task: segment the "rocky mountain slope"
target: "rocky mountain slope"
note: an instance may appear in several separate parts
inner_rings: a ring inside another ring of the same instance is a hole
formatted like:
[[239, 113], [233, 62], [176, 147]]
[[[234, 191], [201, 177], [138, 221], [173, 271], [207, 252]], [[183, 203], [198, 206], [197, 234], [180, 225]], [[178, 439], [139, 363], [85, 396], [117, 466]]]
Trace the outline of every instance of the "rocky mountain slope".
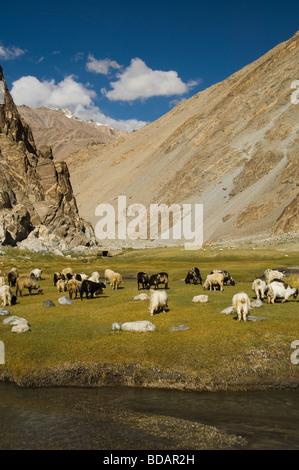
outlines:
[[74, 117], [70, 111], [66, 109], [57, 110], [44, 107], [34, 109], [24, 105], [17, 108], [20, 114], [31, 128], [35, 142], [38, 147], [45, 146], [51, 147], [56, 160], [62, 160], [67, 154], [92, 145], [109, 143], [117, 137], [127, 134], [126, 132], [115, 129], [105, 125], [100, 125], [91, 121], [83, 121]]
[[0, 90], [1, 94], [0, 105], [0, 244], [7, 245], [13, 245], [20, 244], [25, 247], [42, 249], [51, 246], [61, 250], [80, 245], [86, 246], [96, 244], [92, 226], [80, 217], [70, 181], [68, 168], [65, 162], [54, 162], [51, 149], [47, 147], [37, 148], [30, 128], [20, 116], [9, 92], [0, 66]]
[[95, 215], [95, 209], [99, 203], [107, 202], [116, 205], [118, 195], [126, 195], [128, 203], [141, 203], [147, 207], [153, 203], [202, 203], [204, 214], [204, 241], [229, 241], [299, 231], [299, 197], [298, 193], [299, 177], [299, 104], [290, 98], [295, 91], [291, 86], [295, 80], [299, 80], [299, 31], [292, 38], [280, 44], [260, 58], [226, 79], [182, 102], [165, 115], [136, 132], [119, 138], [104, 146], [94, 146], [71, 154], [67, 158], [74, 190], [81, 215], [95, 225], [98, 219]]

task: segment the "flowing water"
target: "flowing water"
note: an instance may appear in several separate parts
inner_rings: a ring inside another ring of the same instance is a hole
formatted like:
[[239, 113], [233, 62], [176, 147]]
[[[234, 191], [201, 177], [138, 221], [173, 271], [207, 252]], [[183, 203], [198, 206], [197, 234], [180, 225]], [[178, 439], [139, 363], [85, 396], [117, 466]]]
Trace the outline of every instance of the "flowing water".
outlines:
[[[244, 449], [267, 450], [299, 450], [299, 391], [227, 392], [186, 392], [170, 390], [121, 388], [112, 387], [98, 388], [70, 387], [29, 389], [21, 388], [9, 383], [0, 383], [0, 450], [17, 450], [56, 449], [60, 450], [119, 449], [171, 449], [171, 443], [162, 432], [150, 433], [146, 424], [149, 417], [164, 417], [174, 433], [175, 427], [171, 428], [173, 419], [181, 418], [191, 429], [194, 422], [216, 427], [227, 433], [242, 436], [248, 442]], [[144, 427], [137, 426], [137, 422], [144, 423]], [[179, 448], [184, 449], [184, 441]]]

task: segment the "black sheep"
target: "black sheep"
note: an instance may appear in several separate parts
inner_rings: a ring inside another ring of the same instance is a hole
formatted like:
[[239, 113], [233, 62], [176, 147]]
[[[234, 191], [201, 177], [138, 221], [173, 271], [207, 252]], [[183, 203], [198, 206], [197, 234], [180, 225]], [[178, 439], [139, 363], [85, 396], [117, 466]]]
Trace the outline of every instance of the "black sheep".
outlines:
[[81, 300], [83, 299], [83, 295], [84, 293], [86, 294], [86, 298], [88, 298], [88, 294], [90, 294], [91, 298], [93, 298], [96, 292], [102, 293], [104, 288], [106, 288], [106, 285], [102, 282], [97, 283], [89, 280], [84, 280], [82, 283], [80, 290], [80, 296]]

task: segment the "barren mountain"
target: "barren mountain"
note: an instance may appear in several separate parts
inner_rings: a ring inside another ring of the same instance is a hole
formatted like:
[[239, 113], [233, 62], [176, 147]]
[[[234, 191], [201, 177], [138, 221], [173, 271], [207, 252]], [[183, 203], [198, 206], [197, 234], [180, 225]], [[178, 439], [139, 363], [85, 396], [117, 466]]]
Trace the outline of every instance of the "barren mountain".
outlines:
[[0, 244], [7, 245], [15, 245], [21, 242], [25, 247], [52, 246], [62, 250], [79, 245], [89, 246], [95, 244], [95, 239], [92, 227], [79, 216], [77, 205], [70, 182], [68, 168], [65, 162], [54, 162], [51, 149], [47, 147], [37, 148], [30, 128], [21, 118], [9, 92], [0, 66]]
[[47, 146], [51, 147], [56, 160], [61, 160], [68, 154], [75, 151], [92, 145], [109, 143], [117, 137], [127, 134], [126, 132], [103, 125], [98, 124], [92, 121], [83, 121], [74, 117], [68, 109], [61, 109], [57, 110], [44, 107], [34, 109], [24, 105], [18, 107], [18, 111], [31, 128], [35, 142], [38, 147]]
[[116, 205], [118, 195], [126, 195], [128, 204], [139, 203], [147, 207], [153, 203], [202, 203], [204, 214], [204, 241], [236, 240], [282, 233], [299, 231], [299, 199], [298, 195], [299, 175], [299, 106], [295, 98], [294, 81], [299, 80], [299, 31], [292, 38], [280, 44], [260, 58], [221, 82], [216, 84], [174, 107], [170, 112], [136, 132], [124, 136], [104, 146], [98, 145], [74, 153], [67, 157], [72, 183], [81, 215], [95, 225], [99, 218], [94, 215], [97, 204], [106, 202]]

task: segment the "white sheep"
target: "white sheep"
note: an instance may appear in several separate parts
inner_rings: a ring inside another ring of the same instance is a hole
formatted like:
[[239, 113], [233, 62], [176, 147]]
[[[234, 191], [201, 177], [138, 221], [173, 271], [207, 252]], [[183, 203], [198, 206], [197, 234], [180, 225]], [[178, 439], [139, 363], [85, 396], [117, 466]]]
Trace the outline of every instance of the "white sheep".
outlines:
[[151, 315], [155, 315], [153, 314], [163, 311], [164, 313], [167, 306], [168, 308], [168, 300], [166, 292], [164, 291], [151, 290], [150, 292], [151, 296], [150, 301], [150, 305], [149, 310]]
[[37, 280], [41, 279], [42, 271], [42, 270], [37, 268], [33, 270], [32, 270], [30, 274], [30, 276], [35, 278]]
[[4, 285], [0, 287], [0, 298], [2, 301], [2, 306], [4, 307], [7, 305], [11, 306], [12, 302], [13, 294], [12, 290], [9, 285]]
[[267, 288], [267, 285], [265, 281], [259, 278], [258, 278], [254, 280], [252, 284], [252, 289], [255, 293], [257, 299], [261, 299], [263, 300], [265, 296], [265, 292]]
[[217, 286], [219, 286], [221, 291], [223, 291], [224, 276], [223, 274], [219, 272], [215, 272], [215, 273], [208, 275], [203, 285], [203, 289], [206, 290], [206, 289], [211, 290], [216, 290], [217, 288]]
[[100, 282], [100, 275], [96, 270], [95, 273], [94, 271], [88, 279], [91, 281], [98, 283]]
[[117, 289], [119, 285], [120, 285], [122, 281], [122, 277], [121, 274], [117, 273], [113, 273], [113, 274], [110, 279], [110, 285], [112, 289]]
[[67, 291], [67, 285], [65, 280], [61, 279], [59, 279], [56, 284], [57, 290], [59, 292], [63, 292]]
[[111, 278], [114, 273], [114, 271], [110, 269], [106, 269], [104, 273], [105, 282], [105, 284], [107, 280], [108, 281], [110, 282]]
[[268, 269], [264, 272], [266, 284], [268, 285], [275, 279], [282, 279], [285, 277], [283, 273], [277, 270], [269, 269]]
[[233, 297], [232, 301], [232, 305], [234, 309], [238, 316], [238, 321], [240, 321], [242, 316], [244, 321], [247, 321], [247, 316], [249, 315], [250, 305], [250, 300], [247, 294], [243, 292], [236, 294]]
[[298, 289], [292, 287], [284, 282], [280, 281], [273, 281], [269, 284], [267, 293], [268, 303], [274, 304], [277, 298], [281, 298], [282, 299], [282, 303], [286, 302], [292, 295], [296, 300], [298, 293]]

